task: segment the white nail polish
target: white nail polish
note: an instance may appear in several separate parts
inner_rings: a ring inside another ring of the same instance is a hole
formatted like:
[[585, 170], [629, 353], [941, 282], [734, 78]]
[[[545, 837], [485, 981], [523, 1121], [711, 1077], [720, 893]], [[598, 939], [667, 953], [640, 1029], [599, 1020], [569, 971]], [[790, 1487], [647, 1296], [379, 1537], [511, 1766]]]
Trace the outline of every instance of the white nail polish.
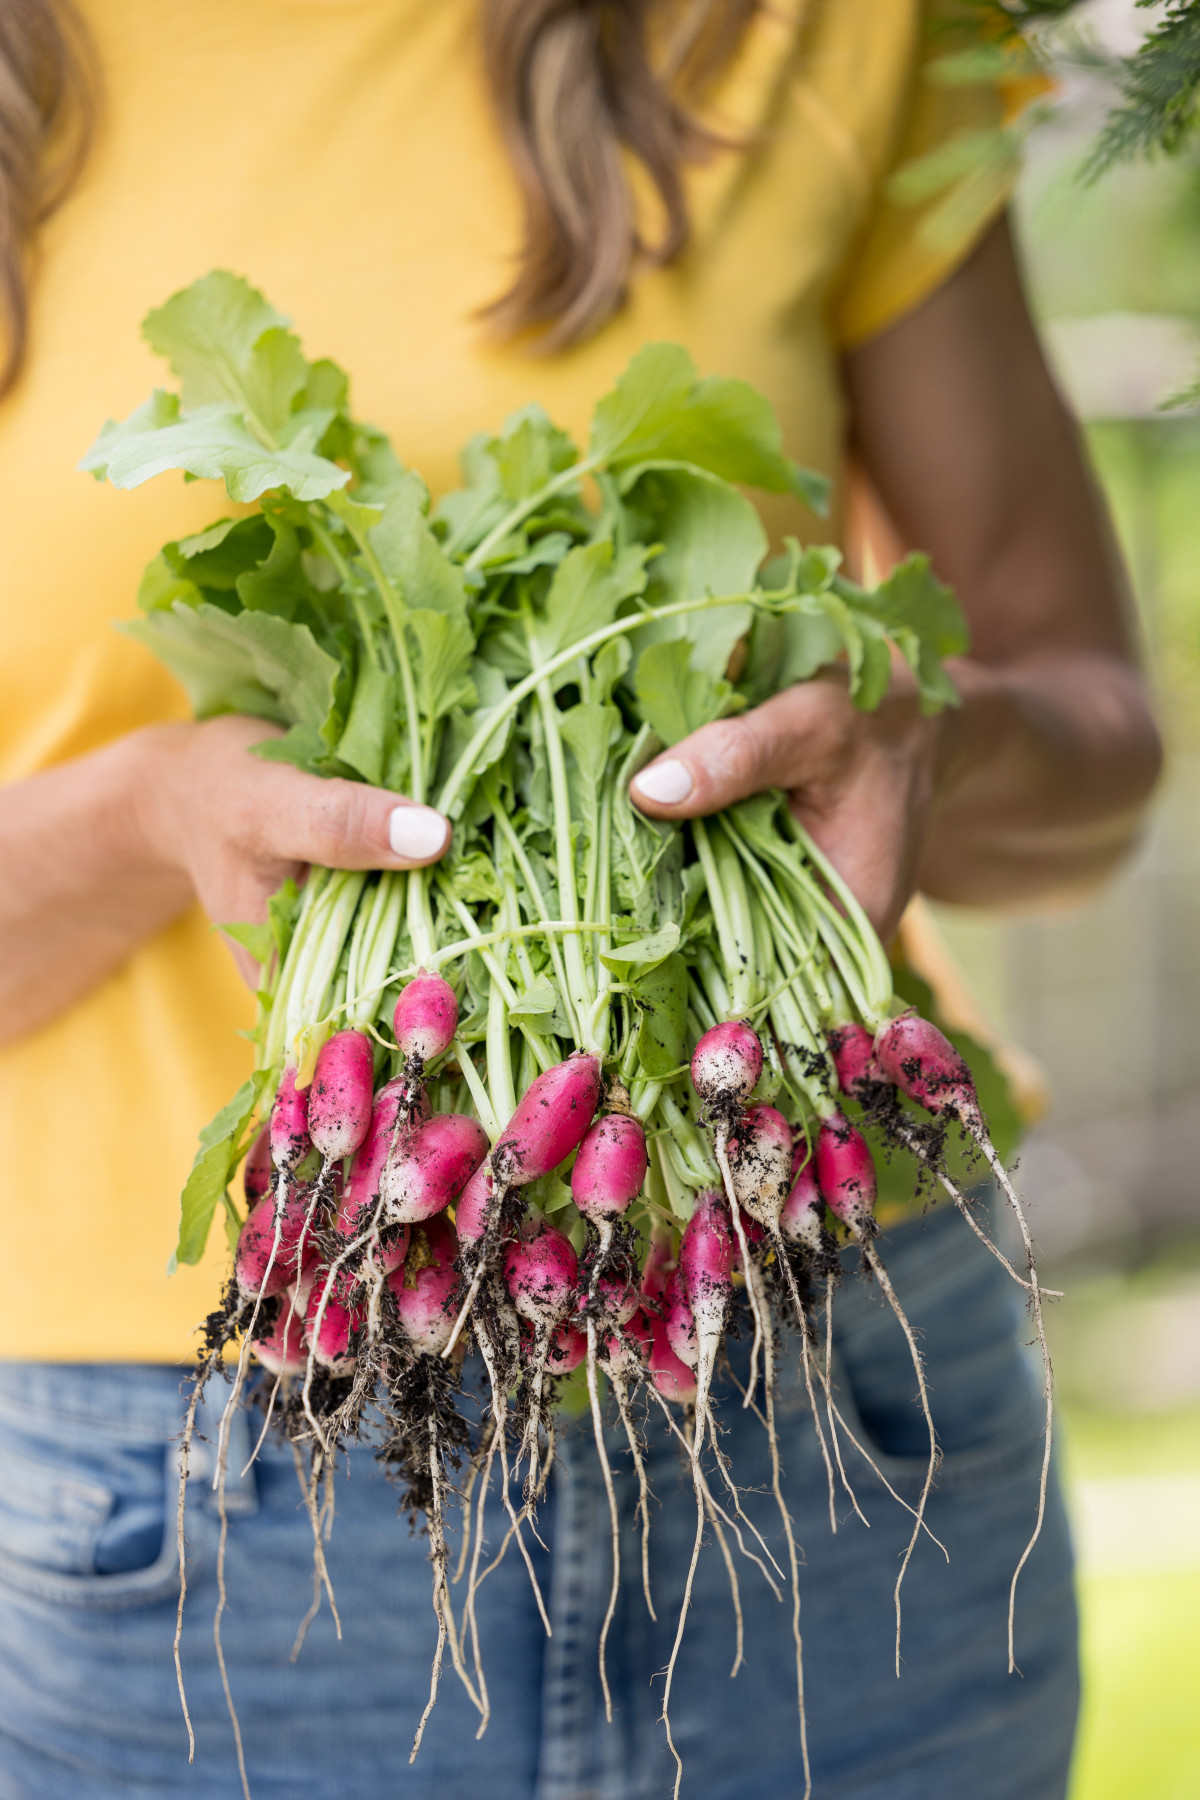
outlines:
[[669, 758], [654, 764], [644, 770], [636, 777], [633, 784], [637, 791], [646, 798], [657, 803], [671, 805], [679, 804], [687, 798], [693, 787], [692, 777], [687, 767], [679, 759]]
[[388, 832], [390, 848], [395, 855], [411, 860], [422, 860], [436, 855], [446, 841], [447, 830], [445, 818], [432, 808], [420, 805], [395, 807], [390, 816]]

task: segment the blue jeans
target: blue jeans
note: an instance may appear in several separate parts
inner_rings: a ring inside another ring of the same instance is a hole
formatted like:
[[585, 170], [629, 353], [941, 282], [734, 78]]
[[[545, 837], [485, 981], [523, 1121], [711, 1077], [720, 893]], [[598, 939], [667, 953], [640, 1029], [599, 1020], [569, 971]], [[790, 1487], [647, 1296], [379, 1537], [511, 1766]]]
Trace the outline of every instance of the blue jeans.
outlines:
[[[415, 1767], [406, 1759], [428, 1686], [434, 1632], [427, 1539], [411, 1534], [369, 1450], [354, 1450], [338, 1483], [328, 1563], [343, 1625], [340, 1643], [324, 1606], [294, 1663], [288, 1656], [312, 1592], [310, 1529], [289, 1450], [269, 1444], [244, 1478], [254, 1418], [239, 1415], [232, 1447], [225, 1650], [254, 1800], [666, 1800], [674, 1777], [657, 1714], [695, 1525], [690, 1483], [658, 1414], [648, 1420], [654, 1624], [642, 1599], [632, 1477], [619, 1435], [609, 1436], [625, 1530], [622, 1597], [608, 1645], [615, 1720], [605, 1723], [595, 1653], [610, 1580], [608, 1515], [587, 1420], [567, 1427], [532, 1553], [554, 1628], [546, 1639], [520, 1558], [510, 1552], [481, 1589], [478, 1606], [493, 1716], [486, 1738], [447, 1660], [440, 1699]], [[951, 1559], [922, 1539], [905, 1582], [902, 1676], [894, 1675], [892, 1588], [910, 1520], [849, 1447], [846, 1462], [870, 1530], [841, 1503], [838, 1535], [830, 1536], [825, 1479], [792, 1346], [778, 1412], [786, 1493], [805, 1559], [801, 1574], [809, 1730], [816, 1800], [1059, 1800], [1065, 1791], [1077, 1702], [1076, 1630], [1067, 1529], [1057, 1488], [1017, 1597], [1017, 1677], [1006, 1674], [1007, 1583], [1033, 1520], [1041, 1445], [1036, 1379], [1019, 1339], [1029, 1336], [1013, 1285], [950, 1210], [893, 1230], [881, 1248], [923, 1346], [944, 1458], [927, 1514]], [[0, 1364], [0, 1800], [122, 1800], [131, 1795], [236, 1800], [241, 1788], [212, 1643], [217, 1525], [208, 1480], [223, 1383], [215, 1382], [189, 1499], [189, 1595], [182, 1650], [197, 1751], [190, 1767], [171, 1654], [178, 1586], [174, 1518], [180, 1371], [154, 1366]], [[738, 1559], [747, 1663], [731, 1683], [734, 1625], [727, 1573], [715, 1545], [705, 1544], [671, 1705], [687, 1800], [797, 1800], [802, 1792], [788, 1604], [778, 1605], [755, 1567]], [[906, 1348], [876, 1289], [852, 1279], [835, 1301], [836, 1371], [842, 1410], [899, 1493], [915, 1502], [924, 1474], [924, 1430]], [[784, 1564], [762, 1429], [730, 1390], [719, 1395], [726, 1447], [750, 1513]]]

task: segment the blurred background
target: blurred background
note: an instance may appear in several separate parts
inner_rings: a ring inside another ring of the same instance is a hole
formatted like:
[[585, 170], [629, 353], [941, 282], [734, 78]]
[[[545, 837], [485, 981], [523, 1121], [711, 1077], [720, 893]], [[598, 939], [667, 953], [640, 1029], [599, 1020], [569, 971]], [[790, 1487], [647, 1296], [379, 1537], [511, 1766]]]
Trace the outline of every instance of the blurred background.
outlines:
[[1084, 427], [1131, 571], [1171, 760], [1140, 854], [1097, 901], [1061, 915], [1005, 919], [937, 908], [936, 919], [996, 1025], [1043, 1064], [1052, 1102], [1021, 1154], [1020, 1177], [1050, 1285], [1067, 1290], [1051, 1314], [1065, 1463], [1081, 1564], [1086, 1700], [1072, 1800], [1195, 1800], [1200, 1794], [1200, 970], [1200, 409], [1161, 405], [1200, 378], [1200, 144], [1171, 159], [1119, 164], [1087, 186], [1078, 170], [1113, 99], [1113, 59], [1131, 52], [1158, 15], [1126, 0], [1091, 0], [1054, 34], [1058, 92], [1029, 137], [1017, 212], [1024, 260], [1051, 362]]

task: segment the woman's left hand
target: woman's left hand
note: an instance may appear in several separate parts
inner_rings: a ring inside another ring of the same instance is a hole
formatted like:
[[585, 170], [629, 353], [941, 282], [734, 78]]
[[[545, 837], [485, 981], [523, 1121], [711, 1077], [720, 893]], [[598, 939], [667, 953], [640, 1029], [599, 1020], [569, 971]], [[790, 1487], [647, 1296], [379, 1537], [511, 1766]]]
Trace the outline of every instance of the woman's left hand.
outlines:
[[842, 874], [884, 940], [892, 933], [914, 888], [934, 791], [941, 731], [938, 719], [920, 716], [916, 684], [904, 665], [897, 665], [888, 694], [875, 712], [865, 713], [852, 706], [843, 677], [836, 669], [785, 691], [747, 713], [707, 725], [668, 750], [635, 777], [630, 794], [640, 811], [660, 819], [680, 819], [708, 815], [767, 788], [784, 789], [796, 816]]

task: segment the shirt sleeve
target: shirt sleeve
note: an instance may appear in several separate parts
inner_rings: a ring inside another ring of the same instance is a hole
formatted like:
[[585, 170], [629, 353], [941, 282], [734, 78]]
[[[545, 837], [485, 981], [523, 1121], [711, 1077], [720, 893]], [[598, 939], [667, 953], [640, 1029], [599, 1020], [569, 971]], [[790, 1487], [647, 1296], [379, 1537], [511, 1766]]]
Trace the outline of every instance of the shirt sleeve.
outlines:
[[875, 335], [920, 304], [962, 264], [1008, 202], [1019, 173], [1018, 138], [1008, 124], [1047, 83], [1035, 79], [1004, 79], [999, 56], [993, 68], [985, 27], [965, 14], [961, 0], [926, 0], [911, 62], [900, 74], [900, 100], [889, 155], [880, 171], [868, 215], [832, 293], [831, 326], [834, 339], [846, 349]]

